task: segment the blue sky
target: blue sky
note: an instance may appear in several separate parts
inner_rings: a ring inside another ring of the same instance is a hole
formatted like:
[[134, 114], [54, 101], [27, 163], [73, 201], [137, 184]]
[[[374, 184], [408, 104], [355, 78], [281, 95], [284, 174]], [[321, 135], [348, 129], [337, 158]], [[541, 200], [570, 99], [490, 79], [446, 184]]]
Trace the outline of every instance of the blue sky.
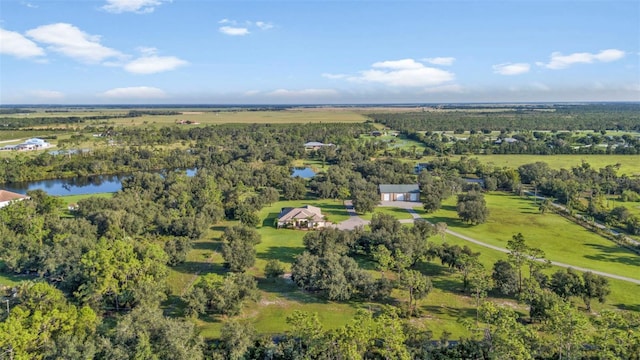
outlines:
[[0, 7], [0, 104], [134, 104], [138, 103], [193, 104], [290, 104], [313, 103], [333, 104], [441, 102], [640, 101], [640, 1], [525, 1], [515, 0], [493, 1], [275, 1], [133, 0], [67, 1], [1, 0]]

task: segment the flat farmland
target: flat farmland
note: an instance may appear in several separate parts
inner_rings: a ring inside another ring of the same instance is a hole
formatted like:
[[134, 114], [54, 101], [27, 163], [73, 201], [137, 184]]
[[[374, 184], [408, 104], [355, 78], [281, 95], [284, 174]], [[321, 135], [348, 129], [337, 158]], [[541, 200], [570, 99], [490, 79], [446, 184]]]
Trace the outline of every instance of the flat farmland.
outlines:
[[[107, 120], [109, 124], [128, 126], [151, 125], [165, 125], [174, 124], [178, 121], [188, 121], [202, 125], [231, 124], [235, 123], [240, 124], [264, 124], [268, 123], [277, 124], [304, 123], [359, 123], [364, 122], [368, 119], [363, 115], [355, 111], [338, 109], [334, 110], [308, 109], [292, 109], [294, 110], [270, 111], [212, 111], [208, 110], [196, 111], [184, 111], [179, 115], [145, 115], [138, 117], [132, 117], [112, 119]], [[193, 125], [183, 125], [186, 126], [195, 126]]]

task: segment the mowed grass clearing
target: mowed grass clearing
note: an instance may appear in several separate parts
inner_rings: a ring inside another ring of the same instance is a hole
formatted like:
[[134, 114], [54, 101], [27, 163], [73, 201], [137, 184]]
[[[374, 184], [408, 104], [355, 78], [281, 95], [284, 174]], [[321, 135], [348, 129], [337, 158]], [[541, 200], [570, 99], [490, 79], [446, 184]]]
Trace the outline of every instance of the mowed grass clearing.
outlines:
[[456, 197], [452, 197], [446, 200], [440, 210], [432, 214], [422, 215], [431, 222], [446, 222], [450, 229], [489, 244], [505, 248], [508, 240], [518, 233], [522, 233], [528, 246], [542, 249], [548, 259], [568, 264], [632, 278], [640, 279], [640, 256], [558, 215], [552, 213], [540, 214], [537, 206], [532, 200], [505, 193], [485, 193], [485, 199], [491, 214], [486, 223], [474, 226], [463, 223], [458, 218], [455, 208]]

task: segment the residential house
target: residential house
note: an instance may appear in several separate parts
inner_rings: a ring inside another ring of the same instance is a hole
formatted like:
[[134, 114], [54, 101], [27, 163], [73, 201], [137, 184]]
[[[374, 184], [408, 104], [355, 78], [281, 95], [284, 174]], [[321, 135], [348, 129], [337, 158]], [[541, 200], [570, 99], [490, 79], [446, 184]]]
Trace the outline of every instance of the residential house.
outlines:
[[379, 189], [381, 198], [381, 201], [403, 201], [420, 202], [420, 190], [418, 184], [380, 184]]
[[9, 191], [5, 190], [0, 190], [0, 208], [4, 207], [15, 201], [21, 201], [28, 198], [27, 196]]
[[305, 150], [318, 150], [321, 148], [331, 146], [335, 146], [334, 144], [330, 143], [326, 144], [321, 142], [308, 142], [304, 144]]
[[518, 142], [518, 140], [514, 138], [510, 137], [506, 137], [508, 138], [501, 138], [497, 139], [494, 143], [496, 144], [500, 144], [504, 142], [509, 144]]
[[321, 209], [310, 205], [297, 208], [282, 208], [277, 220], [277, 227], [282, 228], [313, 229], [325, 227], [328, 223], [325, 216], [321, 214]]

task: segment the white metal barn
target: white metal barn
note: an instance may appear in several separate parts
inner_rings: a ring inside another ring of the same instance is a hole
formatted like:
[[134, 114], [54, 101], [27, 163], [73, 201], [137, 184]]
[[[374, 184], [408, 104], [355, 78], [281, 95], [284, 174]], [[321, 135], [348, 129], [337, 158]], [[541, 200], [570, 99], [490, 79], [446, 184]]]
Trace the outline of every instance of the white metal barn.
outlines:
[[403, 201], [420, 202], [420, 192], [418, 184], [380, 184], [379, 189], [381, 198], [381, 201]]

